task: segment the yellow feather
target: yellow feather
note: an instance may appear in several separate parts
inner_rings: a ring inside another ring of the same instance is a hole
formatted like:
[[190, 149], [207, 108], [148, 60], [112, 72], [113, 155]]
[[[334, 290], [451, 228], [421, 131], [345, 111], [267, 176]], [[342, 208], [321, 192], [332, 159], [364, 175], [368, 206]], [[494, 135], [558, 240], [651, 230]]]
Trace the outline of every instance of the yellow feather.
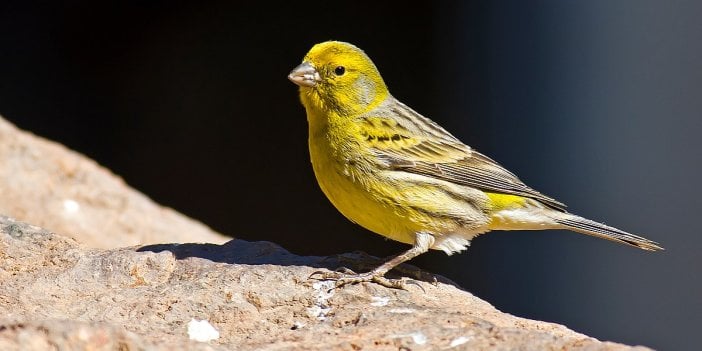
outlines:
[[489, 205], [492, 213], [498, 211], [505, 209], [514, 208], [525, 207], [527, 203], [527, 199], [521, 196], [489, 192], [486, 192], [486, 194], [490, 200]]

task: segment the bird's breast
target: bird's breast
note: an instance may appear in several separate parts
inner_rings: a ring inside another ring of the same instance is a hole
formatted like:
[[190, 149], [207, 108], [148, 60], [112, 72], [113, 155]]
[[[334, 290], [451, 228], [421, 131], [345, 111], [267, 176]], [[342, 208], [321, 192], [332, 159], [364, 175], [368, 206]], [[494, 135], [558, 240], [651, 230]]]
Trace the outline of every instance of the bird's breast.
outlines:
[[362, 154], [361, 150], [353, 150], [354, 146], [350, 145], [339, 145], [337, 140], [325, 133], [314, 133], [311, 128], [309, 143], [310, 156], [315, 176], [321, 189], [330, 201], [345, 217], [369, 230], [395, 240], [406, 243], [414, 243], [415, 233], [421, 229], [407, 218], [397, 206], [387, 199], [383, 194], [390, 190], [367, 166], [369, 161]]

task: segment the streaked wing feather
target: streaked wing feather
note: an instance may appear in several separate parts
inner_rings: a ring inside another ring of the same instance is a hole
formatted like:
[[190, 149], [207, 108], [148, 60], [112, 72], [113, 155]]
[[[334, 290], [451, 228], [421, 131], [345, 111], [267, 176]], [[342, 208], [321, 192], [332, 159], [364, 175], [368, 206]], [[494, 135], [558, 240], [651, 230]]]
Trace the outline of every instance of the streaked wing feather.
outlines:
[[433, 177], [455, 183], [475, 187], [485, 191], [490, 191], [523, 196], [535, 199], [549, 206], [557, 209], [564, 210], [566, 206], [554, 199], [542, 194], [535, 190], [527, 186], [512, 174], [496, 163], [486, 163], [481, 160], [476, 162], [482, 155], [472, 150], [471, 155], [451, 163], [447, 163], [429, 164], [425, 162], [419, 162], [413, 167], [404, 167], [403, 170], [415, 173]]
[[373, 127], [366, 130], [366, 134], [402, 135], [400, 139], [386, 138], [373, 139], [371, 147], [377, 157], [390, 168], [427, 176], [488, 191], [522, 196], [535, 199], [553, 208], [565, 211], [564, 204], [527, 186], [512, 173], [488, 157], [468, 147], [432, 121], [420, 115], [403, 104], [396, 102], [391, 115], [368, 117], [375, 122], [368, 124]]

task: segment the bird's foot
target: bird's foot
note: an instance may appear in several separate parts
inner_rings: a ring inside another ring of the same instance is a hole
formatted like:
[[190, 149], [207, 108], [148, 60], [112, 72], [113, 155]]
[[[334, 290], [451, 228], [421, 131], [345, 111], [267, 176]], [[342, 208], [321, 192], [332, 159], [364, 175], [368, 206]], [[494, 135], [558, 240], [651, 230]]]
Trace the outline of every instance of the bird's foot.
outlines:
[[[350, 255], [346, 254], [338, 255], [336, 257], [340, 264], [344, 265], [348, 264], [356, 269], [363, 270], [371, 270], [390, 260], [393, 257], [382, 258], [378, 258], [361, 251], [356, 251]], [[437, 277], [433, 274], [422, 270], [415, 266], [406, 263], [393, 267], [393, 271], [402, 275], [418, 281], [423, 281], [436, 285], [438, 281]], [[342, 266], [341, 269], [345, 269], [351, 271]]]
[[389, 279], [384, 277], [384, 273], [375, 271], [372, 271], [364, 273], [356, 273], [349, 269], [344, 267], [342, 267], [334, 271], [317, 271], [312, 273], [308, 279], [329, 280], [335, 282], [334, 288], [339, 288], [349, 284], [356, 284], [364, 282], [372, 282], [388, 288], [407, 290], [407, 285], [411, 284], [419, 286], [423, 290], [424, 290], [416, 281], [405, 279]]

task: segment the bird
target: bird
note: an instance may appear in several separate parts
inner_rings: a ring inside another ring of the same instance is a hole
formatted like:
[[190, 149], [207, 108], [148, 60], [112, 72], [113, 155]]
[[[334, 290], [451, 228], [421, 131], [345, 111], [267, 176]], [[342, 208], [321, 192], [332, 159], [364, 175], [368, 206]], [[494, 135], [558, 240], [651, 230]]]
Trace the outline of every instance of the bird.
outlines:
[[450, 255], [465, 250], [476, 236], [495, 230], [538, 230], [563, 229], [628, 245], [649, 251], [663, 250], [657, 242], [568, 212], [564, 204], [529, 187], [514, 174], [493, 160], [465, 144], [429, 118], [423, 116], [391, 95], [377, 67], [364, 51], [350, 43], [338, 41], [326, 41], [313, 46], [299, 65], [290, 72], [288, 79], [299, 87], [299, 97], [307, 115], [309, 154], [315, 176], [322, 191], [339, 212], [351, 221], [371, 231], [393, 240], [412, 245], [409, 249], [365, 273], [357, 273], [347, 269], [334, 271], [316, 272], [318, 279], [335, 281], [335, 287], [370, 281], [391, 288], [405, 288], [404, 279], [386, 279], [385, 274], [397, 266], [431, 249], [443, 251]]

